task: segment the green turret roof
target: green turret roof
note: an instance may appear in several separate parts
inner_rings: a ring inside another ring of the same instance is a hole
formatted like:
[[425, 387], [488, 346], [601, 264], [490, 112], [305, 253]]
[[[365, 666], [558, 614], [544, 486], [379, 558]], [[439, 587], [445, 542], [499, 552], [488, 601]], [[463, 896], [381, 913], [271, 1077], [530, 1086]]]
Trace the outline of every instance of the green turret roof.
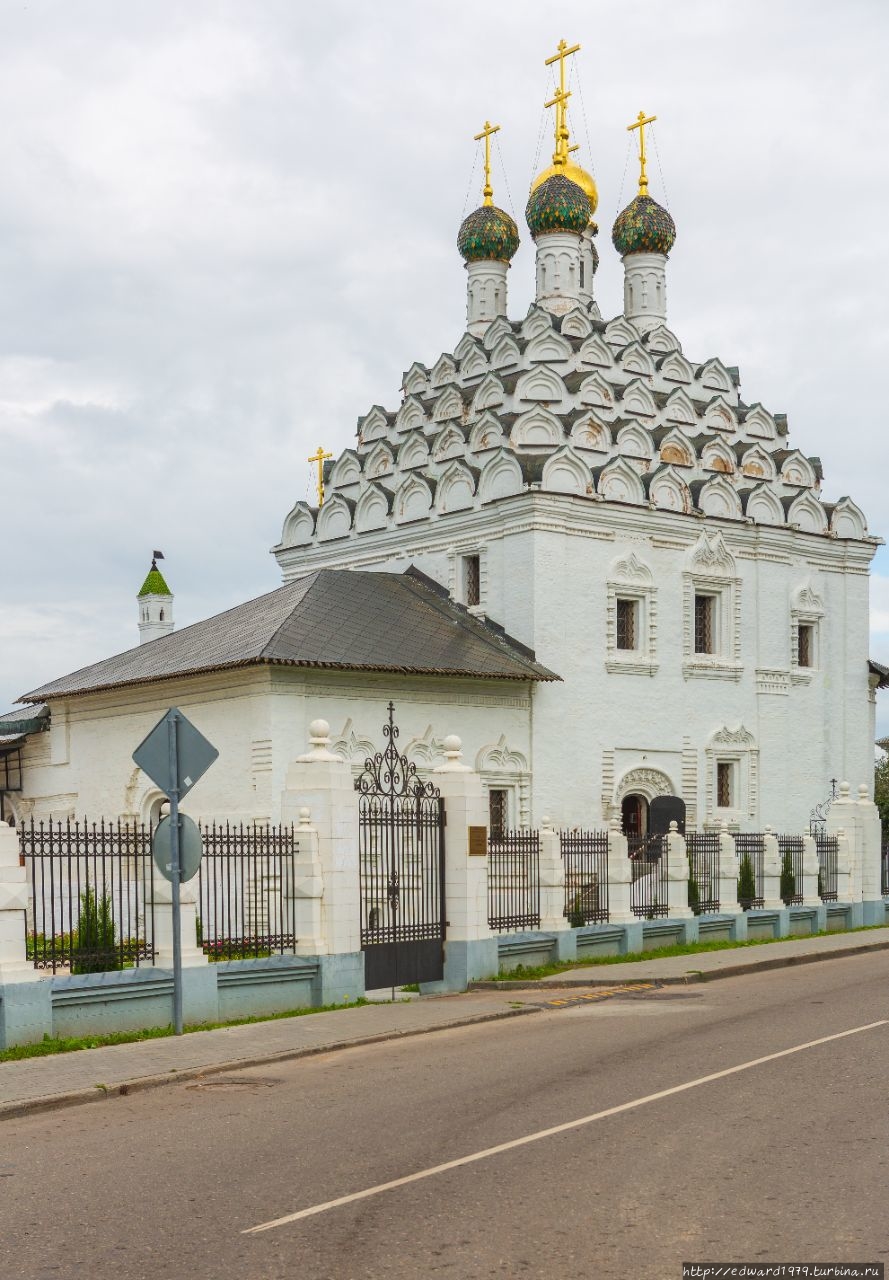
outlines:
[[154, 560], [138, 595], [137, 599], [149, 595], [162, 595], [173, 596], [162, 574], [158, 568], [155, 560]]

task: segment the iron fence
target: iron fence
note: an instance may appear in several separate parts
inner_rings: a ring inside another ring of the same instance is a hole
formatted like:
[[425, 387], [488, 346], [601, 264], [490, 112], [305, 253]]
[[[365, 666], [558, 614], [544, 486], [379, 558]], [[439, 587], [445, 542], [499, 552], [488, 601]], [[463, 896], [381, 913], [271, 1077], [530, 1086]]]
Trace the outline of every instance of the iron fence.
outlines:
[[518, 830], [504, 830], [488, 841], [488, 910], [489, 926], [495, 933], [539, 928], [540, 920], [539, 835], [538, 831]]
[[822, 901], [838, 901], [838, 840], [836, 836], [830, 836], [822, 831], [815, 836], [819, 860], [818, 891]]
[[802, 904], [803, 899], [803, 865], [804, 841], [802, 836], [788, 835], [778, 835], [778, 841], [781, 870], [779, 894], [786, 906]]
[[668, 916], [667, 836], [661, 834], [644, 836], [634, 835], [628, 836], [628, 852], [632, 865], [631, 908], [634, 915], [646, 919]]
[[764, 833], [745, 832], [734, 834], [735, 847], [739, 862], [738, 900], [742, 910], [746, 911], [752, 908], [762, 908], [764, 904]]
[[718, 913], [720, 909], [719, 883], [720, 838], [717, 832], [688, 832], [686, 836], [686, 847], [689, 863], [688, 903], [695, 915]]
[[46, 820], [35, 823], [33, 819], [19, 826], [20, 862], [26, 869], [28, 904], [26, 911], [26, 954], [37, 969], [83, 973], [120, 970], [154, 959], [154, 917], [155, 907], [150, 827], [140, 824]]
[[297, 840], [292, 826], [251, 826], [212, 823], [200, 826], [204, 851], [197, 878], [198, 916], [198, 941], [204, 952], [213, 960], [256, 958], [293, 951], [296, 944], [294, 886]]
[[881, 859], [881, 890], [882, 896], [889, 896], [889, 844], [882, 846]]
[[608, 833], [575, 830], [560, 832], [560, 841], [565, 877], [565, 904], [564, 913], [574, 928], [585, 924], [609, 921], [608, 896]]

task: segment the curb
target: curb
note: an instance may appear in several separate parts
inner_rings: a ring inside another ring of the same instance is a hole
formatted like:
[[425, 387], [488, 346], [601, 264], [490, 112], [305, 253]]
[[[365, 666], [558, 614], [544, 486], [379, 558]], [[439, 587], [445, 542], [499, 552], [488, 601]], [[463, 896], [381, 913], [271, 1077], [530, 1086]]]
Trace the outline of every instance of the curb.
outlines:
[[496, 990], [505, 992], [524, 990], [546, 991], [576, 987], [591, 988], [620, 986], [629, 987], [638, 983], [656, 982], [660, 985], [685, 985], [783, 968], [889, 950], [889, 942], [881, 941], [832, 951], [770, 958], [759, 961], [741, 962], [711, 970], [688, 970], [685, 974], [665, 976], [654, 974], [626, 978], [560, 978], [557, 974], [544, 979], [528, 980], [481, 981], [470, 983], [468, 989], [472, 991]]
[[101, 1085], [19, 1101], [0, 1103], [0, 1122], [22, 1116], [90, 1103], [102, 1102], [109, 1099], [233, 1070], [244, 1069], [428, 1034], [535, 1013], [544, 1012], [540, 1006], [528, 1005], [495, 1013], [471, 1015], [440, 1026], [412, 1028], [379, 1033], [346, 1040], [232, 1059], [224, 1062], [181, 1069], [172, 1068], [163, 1074], [138, 1077], [108, 1086]]

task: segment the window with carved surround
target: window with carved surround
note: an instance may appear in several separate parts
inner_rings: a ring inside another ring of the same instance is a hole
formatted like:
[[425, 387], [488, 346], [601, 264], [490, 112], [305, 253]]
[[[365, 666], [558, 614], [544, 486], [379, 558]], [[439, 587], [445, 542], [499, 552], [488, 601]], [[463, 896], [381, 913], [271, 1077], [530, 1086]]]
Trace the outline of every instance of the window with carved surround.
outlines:
[[790, 676], [793, 684], [801, 685], [810, 683], [816, 671], [821, 667], [822, 621], [824, 614], [824, 601], [809, 582], [795, 590], [792, 596], [790, 616]]
[[453, 547], [449, 553], [449, 590], [452, 598], [463, 604], [474, 614], [484, 614], [488, 603], [489, 569], [486, 549], [473, 544], [465, 547]]
[[606, 615], [606, 669], [611, 672], [647, 675], [653, 675], [658, 667], [656, 650], [657, 630], [657, 595], [650, 570], [633, 551], [612, 563], [607, 588]]
[[723, 727], [711, 736], [706, 748], [705, 793], [705, 825], [719, 825], [724, 821], [733, 826], [757, 818], [759, 778], [759, 750], [753, 735], [742, 724], [734, 729]]
[[741, 653], [741, 582], [734, 559], [725, 545], [721, 532], [704, 530], [689, 554], [683, 576], [683, 672], [686, 678], [710, 678], [739, 680], [742, 672]]

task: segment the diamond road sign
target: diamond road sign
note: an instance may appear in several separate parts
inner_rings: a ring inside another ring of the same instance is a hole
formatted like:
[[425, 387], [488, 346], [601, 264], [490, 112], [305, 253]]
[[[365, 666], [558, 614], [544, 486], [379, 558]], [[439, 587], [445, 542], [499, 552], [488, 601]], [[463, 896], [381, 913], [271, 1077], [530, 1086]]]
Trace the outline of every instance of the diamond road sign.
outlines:
[[[133, 754], [132, 759], [142, 770], [166, 795], [171, 796], [177, 784], [180, 801], [218, 758], [218, 751], [177, 708], [171, 708], [148, 735]], [[178, 769], [178, 779], [172, 777], [170, 753], [170, 723], [176, 716]]]

